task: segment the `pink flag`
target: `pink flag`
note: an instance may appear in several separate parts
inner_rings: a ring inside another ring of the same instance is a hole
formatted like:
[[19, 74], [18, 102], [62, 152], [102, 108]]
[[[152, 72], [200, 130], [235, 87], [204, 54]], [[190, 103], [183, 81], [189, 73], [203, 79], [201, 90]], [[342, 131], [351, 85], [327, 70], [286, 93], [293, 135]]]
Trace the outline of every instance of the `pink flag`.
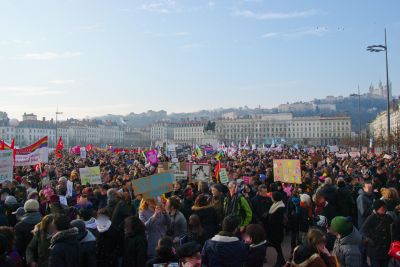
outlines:
[[146, 154], [147, 159], [151, 165], [158, 163], [158, 152], [156, 150], [152, 149], [153, 150], [149, 150]]

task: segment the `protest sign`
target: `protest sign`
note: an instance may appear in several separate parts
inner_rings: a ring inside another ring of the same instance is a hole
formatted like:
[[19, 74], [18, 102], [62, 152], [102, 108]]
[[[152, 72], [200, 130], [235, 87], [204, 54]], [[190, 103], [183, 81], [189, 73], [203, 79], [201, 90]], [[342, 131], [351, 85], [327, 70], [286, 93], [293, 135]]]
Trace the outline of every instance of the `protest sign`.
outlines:
[[80, 147], [80, 158], [85, 159], [86, 159], [86, 153], [87, 155], [86, 151], [86, 148], [84, 147]]
[[360, 152], [349, 152], [349, 154], [351, 158], [360, 157]]
[[146, 153], [147, 160], [149, 161], [149, 163], [153, 165], [154, 164], [158, 163], [158, 152], [154, 149], [150, 150]]
[[193, 164], [191, 170], [192, 170], [191, 179], [197, 181], [210, 181], [211, 177], [211, 169], [210, 165], [206, 164]]
[[187, 172], [185, 171], [173, 171], [175, 172], [170, 172], [173, 174], [176, 181], [183, 180], [187, 180]]
[[13, 150], [4, 150], [0, 151], [0, 183], [2, 183], [5, 181], [12, 181], [13, 177]]
[[249, 184], [250, 182], [250, 177], [248, 176], [244, 176], [242, 177], [244, 184]]
[[335, 155], [337, 158], [341, 158], [341, 159], [349, 157], [348, 156], [348, 154], [346, 153], [335, 153]]
[[93, 184], [100, 184], [102, 183], [100, 175], [100, 169], [97, 165], [97, 167], [92, 167], [80, 168], [79, 170], [80, 174], [81, 182], [82, 185], [86, 185], [88, 183], [92, 185]]
[[173, 190], [174, 175], [169, 173], [163, 173], [149, 176], [142, 178], [137, 179], [132, 181], [132, 187], [133, 185], [135, 195], [141, 194], [145, 199], [149, 199], [155, 197], [160, 196], [164, 193], [169, 192]]
[[223, 184], [227, 184], [229, 181], [229, 180], [226, 169], [221, 169], [219, 172], [219, 178], [221, 183]]
[[293, 183], [300, 184], [302, 183], [301, 178], [301, 173], [300, 160], [292, 160], [274, 159], [273, 162], [274, 181], [279, 181], [287, 183]]

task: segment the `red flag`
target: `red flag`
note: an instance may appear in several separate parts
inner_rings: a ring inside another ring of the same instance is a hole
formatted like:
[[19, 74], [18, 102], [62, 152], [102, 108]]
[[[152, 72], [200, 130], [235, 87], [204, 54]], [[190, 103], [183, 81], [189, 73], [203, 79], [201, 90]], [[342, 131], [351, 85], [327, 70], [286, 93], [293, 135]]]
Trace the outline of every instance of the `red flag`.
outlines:
[[5, 150], [5, 145], [4, 140], [0, 140], [1, 143], [0, 150]]
[[56, 147], [56, 157], [58, 158], [62, 158], [61, 150], [63, 150], [64, 146], [62, 139], [62, 136], [60, 136], [58, 143]]
[[12, 140], [11, 144], [10, 149], [12, 149], [13, 153], [13, 160], [15, 166], [16, 151], [15, 146], [15, 138], [12, 138]]
[[219, 159], [215, 169], [214, 175], [218, 183], [219, 177], [219, 172], [221, 167], [221, 163]]

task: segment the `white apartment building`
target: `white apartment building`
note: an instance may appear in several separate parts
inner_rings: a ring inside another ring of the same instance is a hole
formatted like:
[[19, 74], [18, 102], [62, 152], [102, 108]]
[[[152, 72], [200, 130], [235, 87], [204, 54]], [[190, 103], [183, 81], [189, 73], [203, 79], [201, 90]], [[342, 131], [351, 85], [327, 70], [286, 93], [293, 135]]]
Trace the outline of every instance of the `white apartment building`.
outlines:
[[151, 127], [150, 133], [150, 137], [152, 142], [163, 142], [179, 144], [200, 144], [204, 138], [204, 127], [207, 123], [203, 121], [188, 121], [176, 123], [172, 122], [162, 121], [154, 123]]
[[264, 143], [266, 139], [272, 139], [279, 138], [284, 139], [290, 144], [321, 145], [334, 144], [338, 144], [341, 138], [350, 137], [351, 131], [351, 117], [321, 117], [317, 116], [307, 117], [295, 117], [290, 113], [277, 113], [279, 114], [258, 115], [250, 117], [231, 120], [220, 119], [216, 121], [216, 130], [219, 140], [227, 144], [241, 142], [248, 138], [251, 143], [260, 144]]
[[3, 140], [8, 143], [11, 143], [12, 139], [15, 138], [16, 130], [15, 132], [15, 127], [9, 126], [0, 126], [0, 140]]
[[37, 120], [25, 120], [19, 123], [15, 128], [15, 141], [16, 145], [20, 147], [24, 147], [34, 143], [43, 137], [48, 136], [48, 144], [50, 147], [54, 147], [56, 143], [56, 135], [55, 124], [49, 121], [45, 121], [45, 119], [41, 120], [43, 121]]
[[[382, 138], [387, 141], [387, 111], [384, 111], [377, 115], [377, 117], [369, 124], [369, 128], [371, 136], [373, 136], [375, 140]], [[391, 126], [390, 124], [391, 134], [394, 135], [398, 135], [400, 130], [400, 104], [396, 109], [392, 109], [390, 113], [390, 118]]]

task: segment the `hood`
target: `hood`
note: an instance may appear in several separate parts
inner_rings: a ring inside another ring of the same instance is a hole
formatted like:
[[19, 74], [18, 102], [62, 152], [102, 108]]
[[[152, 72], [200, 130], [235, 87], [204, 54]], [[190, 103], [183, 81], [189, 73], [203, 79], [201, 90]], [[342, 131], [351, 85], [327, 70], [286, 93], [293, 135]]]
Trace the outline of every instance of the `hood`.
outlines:
[[84, 222], [86, 226], [87, 229], [96, 229], [97, 227], [96, 220], [93, 218], [92, 218], [89, 220]]
[[78, 229], [74, 227], [69, 229], [57, 232], [51, 239], [50, 244], [50, 249], [52, 249], [56, 243], [61, 242], [67, 242], [76, 241], [79, 233]]
[[111, 226], [111, 220], [107, 219], [109, 220], [95, 220], [97, 227], [98, 232], [101, 233], [108, 231]]
[[28, 212], [30, 213], [25, 213], [22, 218], [21, 221], [26, 223], [35, 225], [40, 222], [42, 218], [40, 212]]
[[87, 232], [85, 237], [80, 241], [80, 243], [95, 242], [96, 240], [95, 236], [89, 231], [85, 231]]
[[226, 243], [239, 241], [240, 240], [236, 237], [227, 236], [219, 235], [215, 235], [211, 240], [213, 241]]
[[193, 206], [192, 209], [194, 211], [204, 210], [209, 208], [213, 208], [213, 206], [211, 205], [207, 205], [205, 206], [200, 207], [198, 206]]
[[344, 237], [340, 239], [341, 246], [342, 245], [360, 245], [362, 240], [361, 236], [358, 230], [354, 227], [352, 233], [347, 236]]
[[284, 201], [279, 201], [274, 203], [273, 203], [269, 211], [269, 214], [273, 214], [274, 213], [280, 208], [285, 208], [285, 206], [283, 202]]
[[319, 254], [315, 253], [308, 243], [307, 241], [304, 245], [301, 245], [295, 248], [293, 254], [293, 260], [294, 266], [308, 266], [308, 264], [309, 264], [318, 257], [319, 257]]
[[233, 237], [217, 235], [210, 240], [206, 242], [208, 243], [210, 249], [212, 250], [214, 255], [219, 255], [220, 259], [224, 259], [223, 260], [225, 264], [224, 266], [234, 265], [235, 267], [237, 264], [237, 259], [232, 258], [232, 251], [241, 251], [245, 250], [245, 246], [243, 242], [239, 241], [238, 237]]

